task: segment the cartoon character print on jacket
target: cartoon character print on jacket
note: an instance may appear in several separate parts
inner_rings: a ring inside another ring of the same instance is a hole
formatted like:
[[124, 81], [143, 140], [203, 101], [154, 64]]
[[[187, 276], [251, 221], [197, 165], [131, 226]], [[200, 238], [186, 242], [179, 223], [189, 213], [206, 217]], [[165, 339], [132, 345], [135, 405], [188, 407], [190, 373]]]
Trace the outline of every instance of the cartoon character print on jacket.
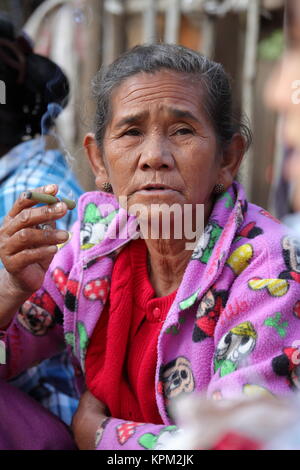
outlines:
[[61, 325], [63, 322], [63, 315], [59, 308], [47, 292], [40, 296], [33, 294], [28, 301], [23, 304], [17, 317], [20, 324], [27, 330], [36, 336], [42, 336], [46, 334], [49, 329], [54, 327], [56, 323]]
[[144, 448], [148, 450], [153, 450], [166, 449], [165, 445], [173, 438], [177, 437], [179, 432], [183, 431], [176, 428], [178, 427], [174, 425], [170, 425], [162, 429], [158, 435], [151, 433], [146, 433], [141, 436], [138, 440], [139, 444]]
[[210, 257], [214, 247], [220, 236], [222, 232], [223, 228], [219, 226], [216, 222], [209, 222], [205, 228], [203, 233], [198, 242], [194, 250], [192, 255], [192, 259], [198, 260], [206, 264]]
[[281, 297], [285, 295], [288, 291], [289, 285], [288, 281], [281, 279], [272, 279], [274, 278], [268, 279], [269, 278], [264, 279], [256, 277], [248, 280], [248, 286], [251, 290], [256, 291], [266, 289], [269, 295], [273, 297]]
[[[234, 240], [234, 244], [238, 241], [243, 238], [253, 239], [259, 235], [263, 234], [263, 230], [257, 226], [255, 221], [252, 221], [239, 230]], [[248, 209], [248, 205], [247, 201], [239, 200], [237, 207], [235, 220], [237, 229], [239, 229], [242, 225]]]
[[293, 313], [296, 318], [300, 319], [300, 300], [298, 300], [295, 304], [293, 308]]
[[109, 281], [107, 277], [103, 277], [105, 278], [98, 278], [90, 281], [84, 286], [83, 293], [85, 297], [89, 300], [94, 301], [100, 300], [104, 305], [107, 299], [110, 287]]
[[109, 422], [110, 422], [111, 418], [108, 418], [103, 421], [102, 422], [99, 428], [97, 429], [95, 439], [95, 448], [96, 450], [99, 445], [103, 436], [105, 429]]
[[219, 317], [226, 303], [228, 296], [228, 292], [224, 290], [225, 291], [217, 291], [212, 288], [212, 289], [208, 291], [202, 299], [198, 307], [196, 315], [196, 320], [193, 332], [192, 338], [194, 342], [199, 342], [204, 340], [209, 337], [213, 337], [216, 325]]
[[283, 256], [287, 269], [287, 270], [280, 273], [279, 278], [284, 279], [292, 279], [300, 283], [300, 241], [295, 237], [287, 236], [282, 239]]
[[237, 204], [235, 218], [235, 224], [237, 228], [238, 229], [241, 225], [243, 223], [244, 217], [242, 205], [242, 201], [239, 200]]
[[214, 359], [214, 366], [215, 374], [219, 369], [220, 373], [220, 378], [235, 371], [246, 359], [256, 346], [257, 335], [251, 322], [243, 322], [232, 329], [222, 337], [217, 347]]
[[[76, 327], [79, 340], [79, 357], [81, 366], [83, 371], [85, 370], [85, 362], [86, 354], [89, 342], [89, 339], [86, 328], [83, 322], [79, 321], [76, 323]], [[73, 331], [70, 331], [65, 333], [65, 342], [70, 346], [71, 346], [73, 352], [76, 356], [76, 343], [75, 336]]]
[[263, 209], [262, 209], [258, 212], [264, 216], [272, 220], [278, 224], [281, 224], [281, 221], [276, 218], [270, 213], [267, 211]]
[[144, 423], [135, 422], [131, 421], [126, 421], [126, 422], [119, 424], [116, 428], [117, 437], [118, 441], [121, 445], [123, 445], [135, 434], [136, 430], [139, 426], [143, 425]]
[[226, 263], [231, 268], [235, 275], [240, 275], [243, 270], [246, 269], [249, 263], [253, 256], [253, 248], [251, 244], [247, 243], [242, 245], [233, 251], [233, 252], [228, 259]]
[[84, 250], [88, 249], [96, 245], [104, 239], [108, 227], [116, 215], [118, 211], [114, 210], [105, 217], [103, 217], [98, 207], [94, 203], [90, 203], [85, 206], [84, 215], [80, 230], [80, 241], [81, 249]]
[[182, 394], [194, 392], [195, 384], [194, 378], [191, 367], [190, 361], [183, 356], [179, 356], [179, 357], [171, 361], [167, 364], [165, 366], [161, 366], [160, 373], [159, 389], [163, 392], [167, 406], [170, 400]]
[[51, 275], [54, 282], [57, 288], [64, 298], [65, 304], [68, 309], [72, 312], [76, 311], [78, 303], [77, 295], [78, 291], [78, 285], [79, 285], [78, 281], [72, 280], [68, 278], [69, 273], [65, 273], [62, 269], [58, 267], [53, 271]]
[[237, 237], [235, 240], [235, 242], [239, 240], [240, 238], [244, 238], [253, 239], [258, 236], [262, 234], [263, 234], [263, 230], [257, 226], [255, 221], [251, 222], [250, 222], [241, 229], [237, 235]]
[[287, 347], [283, 349], [283, 354], [273, 358], [272, 363], [272, 368], [274, 373], [278, 376], [282, 377], [286, 377], [288, 383], [292, 389], [299, 390], [300, 388], [300, 352], [298, 348], [294, 347]]
[[287, 334], [287, 329], [289, 325], [288, 321], [282, 321], [282, 314], [279, 312], [274, 313], [276, 314], [267, 317], [264, 322], [264, 325], [275, 329], [275, 330], [281, 338], [284, 338]]
[[245, 384], [243, 387], [243, 394], [249, 397], [264, 397], [275, 398], [275, 395], [272, 393], [266, 388], [260, 385], [254, 384]]

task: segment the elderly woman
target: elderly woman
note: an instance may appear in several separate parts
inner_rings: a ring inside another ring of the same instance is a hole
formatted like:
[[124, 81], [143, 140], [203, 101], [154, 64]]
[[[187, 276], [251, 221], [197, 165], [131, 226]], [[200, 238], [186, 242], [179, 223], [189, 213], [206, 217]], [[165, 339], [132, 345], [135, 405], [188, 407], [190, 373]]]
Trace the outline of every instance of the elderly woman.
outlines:
[[[160, 44], [136, 47], [122, 56], [95, 79], [94, 88], [97, 104], [94, 134], [89, 134], [85, 140], [86, 151], [100, 190], [112, 188], [113, 193], [90, 192], [80, 198], [79, 218], [69, 236], [48, 226], [67, 213], [65, 203], [35, 208], [33, 201], [22, 195], [10, 211], [0, 233], [0, 254], [6, 270], [1, 273], [0, 294], [0, 326], [8, 349], [7, 362], [0, 370], [3, 379], [12, 376], [33, 362], [55, 353], [65, 339], [78, 363], [78, 380], [84, 378], [88, 391], [83, 394], [73, 425], [76, 442], [81, 449], [157, 449], [166, 436], [178, 432], [170, 414], [170, 406], [176, 397], [198, 391], [215, 398], [229, 398], [262, 390], [270, 394], [287, 395], [298, 383], [298, 357], [296, 340], [300, 337], [299, 309], [300, 279], [299, 250], [280, 223], [264, 210], [247, 202], [243, 188], [234, 180], [249, 140], [247, 128], [233, 119], [229, 80], [222, 67], [195, 52], [180, 46]], [[163, 218], [171, 207], [175, 208], [167, 228]], [[41, 192], [56, 194], [56, 185], [38, 189]], [[198, 208], [203, 208], [203, 225], [197, 216]], [[185, 229], [187, 221], [194, 232]], [[57, 244], [64, 243], [57, 253]]]

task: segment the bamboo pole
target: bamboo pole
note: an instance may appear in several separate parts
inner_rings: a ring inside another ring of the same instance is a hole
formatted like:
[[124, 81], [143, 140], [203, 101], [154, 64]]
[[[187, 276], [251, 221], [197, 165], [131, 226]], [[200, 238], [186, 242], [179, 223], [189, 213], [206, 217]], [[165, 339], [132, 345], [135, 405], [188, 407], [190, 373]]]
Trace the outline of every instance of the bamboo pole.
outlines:
[[174, 43], [174, 44], [178, 43], [180, 28], [181, 6], [181, 0], [169, 0], [166, 9], [166, 25], [164, 39], [166, 43]]
[[[243, 111], [247, 116], [253, 128], [254, 125], [254, 94], [255, 80], [257, 68], [257, 49], [259, 37], [260, 11], [260, 0], [250, 0], [248, 4], [246, 33], [245, 44], [245, 49], [243, 71], [242, 94], [242, 107]], [[244, 159], [241, 169], [241, 173], [247, 196], [251, 199], [253, 189], [252, 185], [253, 173], [253, 152], [251, 148]]]

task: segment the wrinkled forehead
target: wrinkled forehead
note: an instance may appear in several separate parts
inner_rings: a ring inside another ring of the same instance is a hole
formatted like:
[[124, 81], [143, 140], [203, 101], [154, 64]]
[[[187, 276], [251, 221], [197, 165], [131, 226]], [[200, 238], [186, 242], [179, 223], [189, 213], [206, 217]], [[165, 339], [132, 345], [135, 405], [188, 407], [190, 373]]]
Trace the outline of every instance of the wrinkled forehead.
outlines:
[[140, 72], [123, 80], [120, 85], [115, 88], [111, 96], [111, 113], [119, 112], [125, 106], [131, 106], [154, 103], [161, 103], [161, 100], [168, 100], [181, 103], [187, 106], [197, 107], [200, 112], [201, 104], [204, 100], [204, 94], [202, 82], [196, 74], [184, 73], [163, 69], [152, 73]]
[[162, 70], [154, 73], [148, 73], [142, 72], [127, 78], [113, 91], [110, 102], [107, 129], [108, 133], [112, 130], [116, 131], [124, 125], [144, 122], [154, 120], [155, 122], [168, 120], [169, 118], [190, 119], [204, 127], [214, 128], [210, 118], [201, 80], [193, 74], [188, 74], [166, 70]]

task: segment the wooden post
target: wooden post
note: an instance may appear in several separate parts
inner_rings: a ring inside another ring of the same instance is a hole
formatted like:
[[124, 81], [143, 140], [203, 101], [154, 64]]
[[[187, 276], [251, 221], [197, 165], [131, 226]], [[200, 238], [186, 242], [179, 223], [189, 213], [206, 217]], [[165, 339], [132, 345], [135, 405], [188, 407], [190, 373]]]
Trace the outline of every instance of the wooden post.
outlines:
[[208, 14], [204, 13], [203, 15], [202, 26], [202, 39], [201, 52], [206, 56], [212, 59], [214, 58], [215, 48], [215, 29], [216, 21], [214, 17]]
[[88, 132], [92, 130], [92, 123], [95, 112], [95, 102], [90, 98], [91, 94], [91, 81], [100, 67], [102, 57], [101, 30], [103, 15], [103, 0], [85, 0], [92, 14], [90, 23], [87, 27], [85, 35], [86, 39], [85, 47], [86, 53], [84, 60], [84, 66], [82, 70], [80, 89], [81, 89], [82, 98], [79, 104], [80, 105], [82, 120], [79, 132], [79, 141], [76, 145], [82, 150], [76, 154], [76, 171], [80, 181], [85, 190], [94, 190], [95, 186], [95, 177], [90, 169], [83, 151], [82, 143], [84, 135]]
[[144, 42], [147, 43], [155, 43], [156, 41], [156, 0], [147, 0], [146, 9], [145, 7], [144, 16]]
[[181, 0], [169, 0], [166, 9], [166, 18], [165, 22], [166, 22], [164, 39], [166, 43], [174, 43], [174, 44], [178, 43], [180, 25], [181, 9]]
[[[260, 14], [260, 0], [250, 0], [248, 4], [246, 33], [245, 44], [245, 49], [243, 70], [242, 93], [242, 109], [246, 114], [249, 119], [252, 126], [254, 126], [253, 117], [254, 119], [254, 91], [257, 66], [257, 48], [259, 36]], [[244, 184], [247, 196], [251, 199], [253, 188], [252, 189], [253, 171], [253, 151], [250, 149], [248, 153], [245, 157], [241, 169], [241, 173], [243, 184]]]

